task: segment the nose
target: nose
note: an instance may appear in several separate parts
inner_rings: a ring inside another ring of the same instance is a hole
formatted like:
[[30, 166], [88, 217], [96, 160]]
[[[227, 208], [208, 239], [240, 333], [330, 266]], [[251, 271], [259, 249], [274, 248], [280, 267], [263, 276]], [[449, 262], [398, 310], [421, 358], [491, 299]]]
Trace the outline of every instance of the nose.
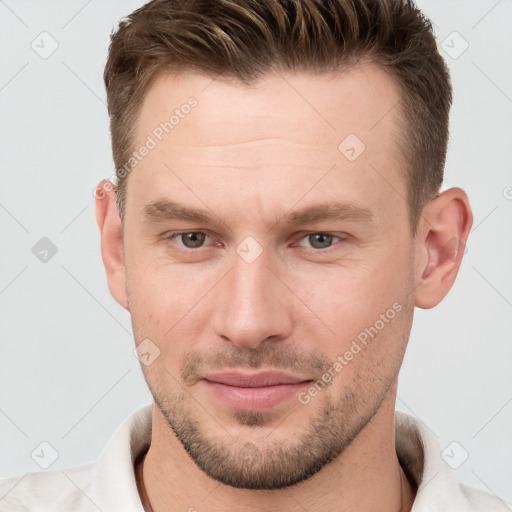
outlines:
[[248, 263], [235, 253], [233, 267], [221, 284], [217, 291], [212, 323], [216, 335], [240, 347], [255, 349], [266, 340], [280, 341], [286, 338], [290, 335], [293, 325], [293, 303], [287, 295], [285, 287], [270, 267], [267, 259], [262, 255], [255, 261]]

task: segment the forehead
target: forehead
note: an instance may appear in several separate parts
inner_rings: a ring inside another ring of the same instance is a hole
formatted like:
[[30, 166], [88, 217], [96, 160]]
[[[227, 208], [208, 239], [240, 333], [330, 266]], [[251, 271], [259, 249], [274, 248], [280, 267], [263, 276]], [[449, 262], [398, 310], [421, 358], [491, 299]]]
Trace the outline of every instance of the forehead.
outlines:
[[245, 202], [258, 203], [264, 208], [265, 200], [280, 199], [288, 192], [292, 203], [301, 189], [322, 180], [315, 188], [318, 192], [331, 194], [336, 189], [354, 195], [358, 189], [366, 189], [367, 198], [380, 195], [380, 200], [393, 189], [404, 197], [406, 192], [398, 146], [399, 92], [395, 83], [388, 74], [375, 65], [366, 63], [337, 74], [275, 73], [264, 76], [250, 86], [233, 80], [222, 80], [194, 74], [163, 75], [154, 82], [145, 96], [136, 128], [135, 149], [142, 148], [150, 138], [152, 147], [131, 173], [128, 183], [133, 182], [144, 196], [159, 199], [173, 194], [181, 200], [192, 191], [208, 195], [237, 191], [241, 207]]
[[167, 121], [173, 112], [182, 108], [191, 97], [197, 99], [197, 107], [189, 114], [194, 120], [195, 139], [191, 141], [187, 139], [189, 134], [184, 130], [173, 129], [172, 138], [176, 144], [197, 142], [203, 145], [214, 145], [218, 143], [240, 142], [240, 138], [245, 134], [262, 139], [274, 134], [284, 135], [293, 128], [301, 128], [295, 134], [298, 142], [335, 142], [344, 134], [357, 132], [359, 137], [370, 144], [375, 142], [372, 132], [380, 127], [375, 133], [386, 131], [394, 127], [400, 95], [395, 81], [380, 67], [370, 63], [358, 65], [336, 74], [325, 74], [277, 72], [263, 76], [251, 85], [246, 85], [234, 79], [213, 78], [197, 74], [163, 75], [156, 79], [145, 95], [137, 125], [137, 134], [139, 138], [152, 131], [155, 120]]

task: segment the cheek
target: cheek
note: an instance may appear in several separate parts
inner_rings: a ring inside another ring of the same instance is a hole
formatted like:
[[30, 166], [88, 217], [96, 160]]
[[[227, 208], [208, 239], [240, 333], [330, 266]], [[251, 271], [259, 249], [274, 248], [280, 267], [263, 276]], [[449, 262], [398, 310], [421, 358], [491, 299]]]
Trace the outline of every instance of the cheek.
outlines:
[[164, 258], [151, 256], [151, 251], [138, 250], [127, 254], [126, 262], [128, 291], [130, 296], [130, 303], [136, 306], [137, 311], [156, 322], [166, 320], [167, 324], [172, 324], [174, 318], [185, 315], [186, 308], [200, 299], [199, 293], [207, 289], [208, 284], [201, 281], [194, 268], [172, 264]]
[[130, 291], [129, 298], [132, 327], [137, 344], [148, 338], [158, 347], [159, 357], [151, 366], [143, 368], [148, 377], [159, 375], [163, 380], [167, 379], [165, 370], [176, 376], [180, 362], [197, 340], [208, 338], [204, 333], [208, 328], [207, 320], [211, 306], [207, 291], [213, 287], [217, 279], [207, 274], [197, 275], [197, 271], [190, 268], [183, 268], [156, 260], [149, 264], [141, 259], [132, 258], [127, 269], [127, 279]]
[[383, 308], [390, 307], [397, 298], [403, 288], [397, 280], [386, 278], [379, 269], [370, 269], [365, 265], [355, 270], [342, 269], [328, 274], [324, 272], [315, 279], [314, 275], [307, 276], [303, 279], [297, 281], [296, 290], [302, 290], [304, 300], [311, 310], [334, 323], [345, 322], [350, 319], [351, 324]]
[[[386, 251], [379, 251], [379, 255], [372, 260], [371, 254], [365, 261], [359, 261], [345, 267], [334, 267], [319, 270], [317, 275], [313, 273], [300, 278], [295, 277], [294, 285], [307, 307], [320, 320], [315, 325], [325, 324], [331, 332], [327, 334], [325, 347], [332, 359], [350, 348], [350, 343], [360, 335], [363, 340], [367, 329], [374, 333], [375, 323], [381, 339], [391, 330], [392, 323], [399, 327], [398, 317], [405, 311], [406, 305], [410, 300], [412, 269], [409, 264], [394, 255], [398, 253], [392, 248], [386, 257]], [[314, 326], [312, 321], [303, 322], [303, 328], [307, 330]], [[380, 318], [384, 314], [384, 321]]]

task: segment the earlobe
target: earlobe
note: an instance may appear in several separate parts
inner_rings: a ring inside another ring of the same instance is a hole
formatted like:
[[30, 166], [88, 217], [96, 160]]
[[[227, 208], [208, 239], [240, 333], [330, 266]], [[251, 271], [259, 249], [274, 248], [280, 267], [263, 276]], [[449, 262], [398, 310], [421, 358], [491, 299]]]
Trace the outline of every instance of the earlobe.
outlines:
[[427, 309], [434, 307], [441, 302], [453, 285], [461, 263], [473, 218], [469, 201], [465, 192], [458, 188], [453, 188], [443, 192], [425, 207], [420, 223], [417, 240], [417, 266], [415, 297], [415, 306]]
[[121, 221], [117, 210], [115, 185], [108, 180], [102, 180], [98, 185], [95, 192], [96, 202], [96, 219], [100, 231], [102, 260], [106, 271], [108, 286], [111, 293], [115, 300], [123, 307], [128, 310], [128, 304], [126, 288], [126, 279], [125, 266], [123, 252], [123, 245]]

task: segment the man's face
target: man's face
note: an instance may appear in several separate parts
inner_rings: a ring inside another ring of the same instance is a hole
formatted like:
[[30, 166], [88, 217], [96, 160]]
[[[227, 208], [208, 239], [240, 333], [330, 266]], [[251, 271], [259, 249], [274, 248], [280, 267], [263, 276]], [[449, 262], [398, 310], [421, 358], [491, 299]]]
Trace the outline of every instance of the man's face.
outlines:
[[[145, 97], [137, 127], [136, 149], [148, 143], [148, 135], [156, 143], [128, 177], [124, 247], [129, 308], [136, 340], [158, 357], [142, 370], [160, 411], [194, 461], [211, 477], [238, 488], [278, 488], [307, 479], [340, 454], [391, 396], [410, 331], [413, 312], [414, 241], [411, 237], [406, 200], [406, 181], [397, 146], [398, 89], [387, 74], [367, 64], [336, 76], [305, 74], [268, 75], [251, 87], [194, 75], [163, 78], [155, 82]], [[168, 120], [177, 108], [179, 120], [167, 134], [159, 124]], [[182, 108], [194, 96], [193, 108]]]

